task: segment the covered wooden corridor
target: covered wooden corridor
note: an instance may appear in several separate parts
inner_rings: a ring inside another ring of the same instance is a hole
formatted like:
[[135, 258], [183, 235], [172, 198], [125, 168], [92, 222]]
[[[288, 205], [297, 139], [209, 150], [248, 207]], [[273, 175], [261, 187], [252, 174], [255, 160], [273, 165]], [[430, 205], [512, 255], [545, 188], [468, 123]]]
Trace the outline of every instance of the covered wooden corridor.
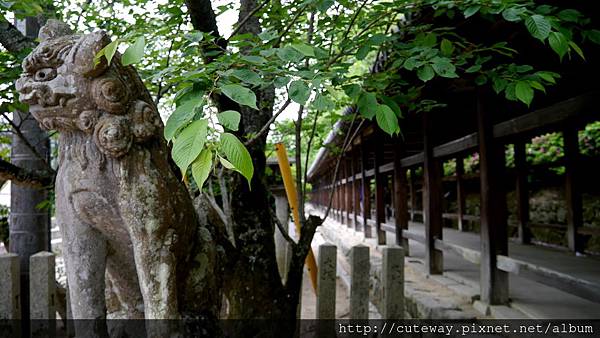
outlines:
[[[579, 151], [578, 131], [599, 118], [594, 102], [600, 92], [593, 90], [577, 95], [568, 92], [548, 98], [529, 111], [502, 104], [490, 96], [473, 91], [448, 96], [450, 114], [443, 110], [410, 115], [401, 121], [404, 136], [392, 138], [384, 134], [373, 124], [338, 124], [309, 170], [313, 204], [326, 209], [331, 199], [333, 219], [364, 234], [365, 238], [375, 238], [378, 244], [390, 244], [390, 237], [411, 256], [420, 247], [425, 260], [425, 268], [429, 274], [439, 274], [458, 269], [467, 271], [465, 279], [478, 282], [481, 302], [489, 305], [506, 304], [523, 294], [523, 282], [512, 286], [508, 281], [515, 276], [559, 290], [592, 304], [595, 310], [600, 304], [600, 267], [598, 259], [584, 256], [586, 238], [600, 235], [599, 228], [584, 226], [582, 212], [582, 191], [597, 192], [597, 184], [585, 184], [584, 180], [595, 163], [583, 158]], [[529, 219], [529, 177], [535, 173], [534, 166], [526, 162], [525, 145], [534, 137], [550, 132], [560, 132], [564, 139], [564, 156], [557, 165], [565, 166], [563, 187], [567, 212], [565, 224], [540, 224]], [[545, 228], [563, 232], [568, 244], [566, 250], [542, 248], [531, 244], [533, 228]], [[469, 175], [478, 181], [480, 200], [479, 215], [468, 215], [465, 206], [465, 184]], [[474, 152], [479, 156], [479, 171], [465, 176], [463, 159]], [[517, 221], [509, 224], [506, 199], [509, 189], [515, 192]], [[505, 148], [510, 145], [514, 150], [514, 166], [508, 169], [505, 160]], [[443, 162], [456, 161], [455, 175], [444, 177]], [[476, 223], [479, 234], [465, 232], [467, 223]], [[447, 196], [455, 197], [456, 210], [448, 210]], [[455, 221], [457, 229], [444, 228], [449, 219]], [[341, 156], [327, 149], [344, 148]], [[353, 135], [344, 147], [343, 138], [345, 134]], [[335, 176], [335, 168], [339, 159], [339, 173]], [[459, 113], [456, 107], [468, 107]]]

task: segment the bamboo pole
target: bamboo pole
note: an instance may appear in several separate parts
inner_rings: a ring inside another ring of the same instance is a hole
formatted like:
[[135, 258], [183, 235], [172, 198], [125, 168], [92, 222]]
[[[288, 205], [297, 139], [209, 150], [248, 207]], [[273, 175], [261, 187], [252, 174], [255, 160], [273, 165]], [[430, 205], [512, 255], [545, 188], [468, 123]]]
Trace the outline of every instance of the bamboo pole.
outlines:
[[[292, 178], [291, 169], [285, 147], [282, 143], [277, 143], [275, 146], [279, 165], [286, 193], [293, 217], [298, 238], [300, 237], [300, 217], [299, 213], [296, 187]], [[306, 258], [306, 265], [309, 272], [313, 288], [316, 293], [317, 287], [317, 266], [313, 251], [310, 249]]]

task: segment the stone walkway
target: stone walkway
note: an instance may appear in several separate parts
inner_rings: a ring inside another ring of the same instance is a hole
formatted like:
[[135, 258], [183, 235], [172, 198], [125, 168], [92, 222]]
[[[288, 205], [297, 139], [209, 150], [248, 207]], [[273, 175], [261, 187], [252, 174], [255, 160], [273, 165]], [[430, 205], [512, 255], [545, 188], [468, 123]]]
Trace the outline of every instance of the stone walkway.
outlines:
[[[509, 278], [511, 307], [524, 313], [527, 317], [545, 319], [588, 319], [600, 317], [600, 304], [576, 296], [560, 290], [511, 274]], [[562, 250], [534, 245], [521, 245], [510, 241], [509, 246], [509, 253], [511, 257], [551, 269], [585, 280], [595, 283], [600, 283], [600, 259], [596, 257], [584, 256], [577, 256]], [[444, 275], [467, 285], [477, 290], [479, 289], [479, 267], [454, 254], [444, 252]], [[460, 245], [473, 250], [479, 250], [479, 237], [476, 233], [462, 232], [448, 228], [444, 228], [444, 241]], [[424, 245], [413, 240], [409, 242], [411, 257], [424, 259], [425, 254]], [[424, 234], [424, 226], [411, 224], [408, 231]], [[388, 241], [393, 241], [395, 237], [388, 235]]]

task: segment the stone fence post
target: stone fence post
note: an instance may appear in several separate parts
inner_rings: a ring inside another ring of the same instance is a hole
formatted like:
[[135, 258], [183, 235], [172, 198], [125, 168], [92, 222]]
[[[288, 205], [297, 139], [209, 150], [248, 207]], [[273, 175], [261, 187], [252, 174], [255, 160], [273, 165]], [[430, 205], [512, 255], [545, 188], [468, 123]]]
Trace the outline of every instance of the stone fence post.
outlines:
[[55, 255], [50, 252], [40, 252], [30, 257], [30, 304], [31, 326], [31, 333], [32, 337], [54, 337], [56, 332], [55, 279]]
[[382, 280], [383, 286], [382, 290], [383, 308], [382, 319], [403, 319], [405, 310], [404, 307], [404, 252], [403, 248], [396, 246], [383, 247], [382, 274]]
[[357, 245], [351, 249], [350, 258], [351, 269], [350, 294], [350, 319], [364, 320], [368, 319], [369, 309], [369, 286], [370, 260], [369, 247], [361, 245]]

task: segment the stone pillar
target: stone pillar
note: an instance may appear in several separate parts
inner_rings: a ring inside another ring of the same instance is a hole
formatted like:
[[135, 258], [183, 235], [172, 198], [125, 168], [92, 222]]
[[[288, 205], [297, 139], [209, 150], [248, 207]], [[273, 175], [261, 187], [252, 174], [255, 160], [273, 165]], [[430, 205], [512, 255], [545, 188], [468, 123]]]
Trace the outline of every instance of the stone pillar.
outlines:
[[20, 302], [20, 287], [19, 278], [20, 274], [19, 270], [19, 257], [15, 254], [9, 254], [0, 254], [0, 319], [20, 319], [21, 317], [19, 300]]
[[[277, 226], [275, 232], [275, 247], [276, 259], [280, 276], [284, 284], [287, 279], [287, 275], [291, 258], [291, 246], [283, 236]], [[286, 230], [289, 228], [289, 216], [290, 210], [288, 201], [283, 191], [272, 189], [275, 200], [275, 206], [277, 218]], [[293, 238], [293, 232], [289, 235]]]
[[336, 291], [336, 279], [337, 257], [337, 248], [335, 245], [327, 244], [319, 245], [318, 266], [317, 302], [316, 308], [317, 319], [335, 319]]
[[369, 284], [370, 266], [369, 247], [361, 245], [357, 245], [352, 248], [350, 253], [351, 267], [350, 305], [350, 319], [368, 319], [369, 307]]
[[404, 319], [404, 252], [403, 248], [396, 246], [383, 247], [382, 274], [382, 281], [383, 285], [382, 289], [383, 295], [382, 293], [383, 308], [382, 319]]
[[7, 320], [12, 320], [11, 325], [5, 326], [0, 331], [0, 335], [8, 337], [11, 336], [16, 337], [20, 337], [20, 325], [18, 320], [21, 319], [20, 296], [20, 274], [19, 257], [15, 254], [0, 254], [0, 321]]
[[31, 333], [31, 337], [53, 337], [56, 331], [55, 284], [55, 257], [53, 253], [47, 252], [40, 252], [31, 256], [29, 264], [30, 268], [30, 303]]

